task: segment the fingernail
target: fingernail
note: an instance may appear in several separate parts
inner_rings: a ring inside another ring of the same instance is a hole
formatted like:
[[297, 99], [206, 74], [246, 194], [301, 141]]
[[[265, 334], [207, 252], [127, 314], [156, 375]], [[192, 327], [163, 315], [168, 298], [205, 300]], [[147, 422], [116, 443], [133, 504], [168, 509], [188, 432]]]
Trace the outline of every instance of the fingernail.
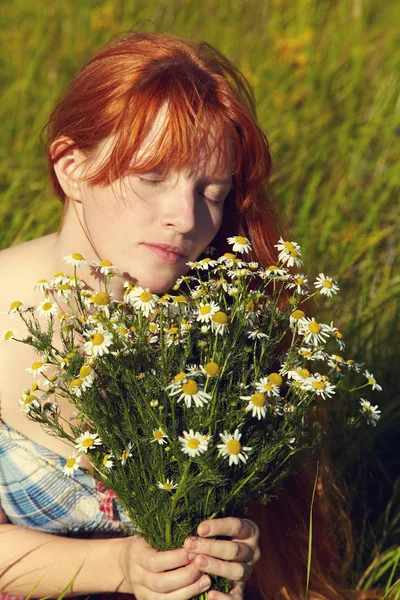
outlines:
[[198, 555], [194, 553], [188, 553], [188, 559], [191, 561]]
[[210, 531], [210, 526], [207, 524], [203, 523], [199, 525], [198, 530], [199, 535], [207, 535]]
[[197, 565], [202, 568], [204, 568], [208, 566], [209, 564], [209, 562], [206, 557], [202, 556], [200, 556], [196, 561], [196, 565]]
[[189, 545], [189, 549], [194, 550], [196, 550], [198, 548], [199, 544], [199, 540], [196, 538], [191, 538], [190, 541]]
[[210, 578], [206, 576], [204, 576], [200, 579], [199, 583], [201, 591], [202, 590], [206, 589], [210, 586], [211, 582]]

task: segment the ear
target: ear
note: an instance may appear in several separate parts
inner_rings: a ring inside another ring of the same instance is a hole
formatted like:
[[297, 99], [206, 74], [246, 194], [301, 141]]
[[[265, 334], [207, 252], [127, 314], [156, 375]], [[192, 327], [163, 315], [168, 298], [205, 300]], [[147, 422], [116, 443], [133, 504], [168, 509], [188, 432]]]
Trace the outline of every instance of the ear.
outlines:
[[50, 154], [53, 159], [61, 154], [61, 156], [54, 164], [54, 170], [59, 183], [67, 198], [75, 200], [81, 201], [82, 185], [84, 170], [84, 165], [87, 155], [81, 149], [74, 147], [74, 143], [72, 139], [64, 136], [55, 140], [50, 147]]

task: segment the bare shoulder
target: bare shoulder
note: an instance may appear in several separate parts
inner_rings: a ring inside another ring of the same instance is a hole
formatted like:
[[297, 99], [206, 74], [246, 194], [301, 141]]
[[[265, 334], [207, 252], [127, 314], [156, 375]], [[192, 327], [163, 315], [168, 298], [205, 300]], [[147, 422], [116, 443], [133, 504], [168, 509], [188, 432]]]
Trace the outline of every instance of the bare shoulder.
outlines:
[[52, 256], [52, 251], [56, 238], [56, 234], [51, 234], [0, 251], [0, 287], [2, 291], [0, 298], [0, 315], [4, 315], [8, 310], [11, 302], [15, 300], [19, 300], [24, 303], [32, 303], [41, 295], [34, 291], [35, 285], [39, 279], [50, 277], [49, 270], [50, 261]]

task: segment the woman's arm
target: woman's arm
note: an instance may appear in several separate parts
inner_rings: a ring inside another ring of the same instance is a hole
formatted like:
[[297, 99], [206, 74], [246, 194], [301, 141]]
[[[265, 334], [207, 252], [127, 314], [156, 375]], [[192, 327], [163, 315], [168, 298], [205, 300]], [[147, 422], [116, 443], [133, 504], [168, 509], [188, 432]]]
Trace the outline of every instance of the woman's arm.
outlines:
[[[27, 597], [36, 585], [32, 598], [52, 597], [56, 598], [80, 570], [71, 590], [67, 595], [71, 596], [120, 591], [133, 594], [138, 589], [138, 599], [163, 597], [161, 593], [154, 594], [154, 590], [162, 592], [164, 586], [170, 591], [177, 590], [173, 597], [179, 600], [186, 600], [199, 593], [199, 586], [196, 582], [201, 578], [202, 574], [195, 566], [189, 563], [186, 550], [180, 549], [167, 552], [157, 552], [139, 536], [124, 538], [102, 539], [80, 539], [68, 538], [40, 532], [10, 524], [1, 524], [0, 529], [0, 592]], [[162, 572], [168, 569], [174, 570], [167, 574]]]

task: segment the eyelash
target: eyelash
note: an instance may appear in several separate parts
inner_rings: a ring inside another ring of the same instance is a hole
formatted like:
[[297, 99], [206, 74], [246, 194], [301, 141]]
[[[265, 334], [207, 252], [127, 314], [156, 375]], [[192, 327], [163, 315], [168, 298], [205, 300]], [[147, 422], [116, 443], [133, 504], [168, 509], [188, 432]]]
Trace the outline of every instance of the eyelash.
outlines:
[[[146, 185], [149, 185], [150, 187], [154, 187], [158, 185], [163, 183], [163, 180], [154, 180], [143, 178], [139, 176], [138, 175], [138, 179]], [[219, 205], [223, 202], [217, 199], [213, 199], [208, 197], [204, 194], [200, 192], [198, 193], [206, 200], [212, 203], [212, 204]]]

